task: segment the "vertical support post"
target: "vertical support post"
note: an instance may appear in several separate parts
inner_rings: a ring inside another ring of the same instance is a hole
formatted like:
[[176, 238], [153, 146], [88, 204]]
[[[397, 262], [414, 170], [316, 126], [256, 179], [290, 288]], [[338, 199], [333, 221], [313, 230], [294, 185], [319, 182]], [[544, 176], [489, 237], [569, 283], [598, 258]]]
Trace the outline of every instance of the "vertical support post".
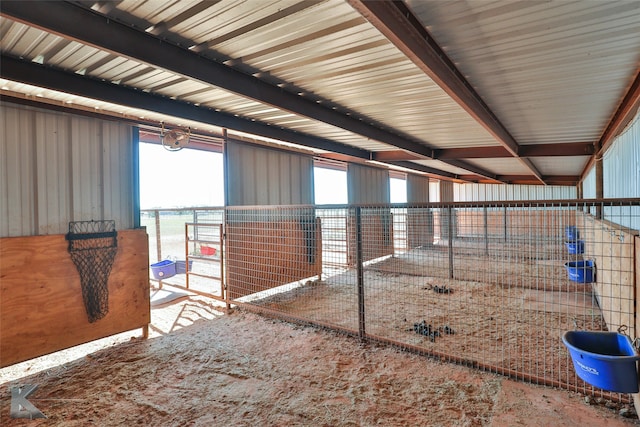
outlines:
[[317, 258], [316, 257], [316, 262], [318, 266], [317, 275], [318, 273], [318, 281], [322, 280], [323, 261], [322, 242], [322, 223], [320, 217], [316, 217], [316, 234], [315, 232], [316, 237], [315, 241]]
[[508, 215], [507, 206], [504, 206], [504, 230], [503, 229], [504, 235], [504, 241], [506, 242], [508, 239]]
[[189, 278], [190, 274], [189, 267], [189, 236], [188, 232], [189, 224], [185, 222], [185, 276], [186, 288], [189, 289]]
[[[601, 157], [600, 159], [596, 159], [596, 199], [604, 199], [603, 184], [603, 162]], [[596, 219], [603, 219], [603, 210], [602, 203], [598, 203], [596, 206]]]
[[[228, 136], [227, 129], [223, 127], [222, 131], [223, 139], [223, 177], [224, 181], [223, 185], [224, 189], [224, 206], [230, 206], [230, 189], [229, 175], [228, 142]], [[235, 200], [234, 203], [238, 203]]]
[[[221, 291], [228, 311], [231, 307], [229, 300], [229, 293], [227, 285], [225, 265], [224, 264], [225, 254], [225, 250], [224, 243], [225, 243], [224, 224], [219, 224], [220, 248], [219, 254], [220, 260], [220, 273]], [[226, 219], [226, 212], [225, 217]]]
[[185, 221], [184, 226], [184, 269], [185, 285], [189, 290], [189, 223]]
[[162, 260], [161, 242], [161, 238], [160, 221], [159, 210], [154, 210], [155, 222], [156, 237], [157, 259], [158, 262]]
[[449, 278], [453, 280], [454, 274], [454, 268], [453, 245], [453, 209], [450, 205], [447, 209], [448, 213], [448, 222], [447, 226], [448, 242], [449, 268]]
[[[193, 211], [193, 224], [197, 224], [198, 222], [197, 211], [195, 208]], [[198, 227], [196, 226], [194, 226], [194, 240], [199, 240], [198, 233]], [[195, 250], [195, 244], [194, 242], [193, 246], [194, 252]]]
[[358, 309], [358, 327], [360, 340], [364, 340], [366, 335], [365, 322], [365, 308], [364, 289], [363, 266], [363, 250], [362, 227], [361, 207], [355, 207], [356, 223], [356, 257], [357, 279]]
[[489, 251], [488, 230], [488, 213], [487, 208], [485, 205], [483, 208], [484, 232], [485, 251], [485, 255], [489, 255]]
[[140, 164], [139, 141], [139, 128], [135, 125], [132, 129], [132, 158], [133, 180], [132, 184], [133, 208], [133, 228], [137, 229], [141, 227], [140, 188]]

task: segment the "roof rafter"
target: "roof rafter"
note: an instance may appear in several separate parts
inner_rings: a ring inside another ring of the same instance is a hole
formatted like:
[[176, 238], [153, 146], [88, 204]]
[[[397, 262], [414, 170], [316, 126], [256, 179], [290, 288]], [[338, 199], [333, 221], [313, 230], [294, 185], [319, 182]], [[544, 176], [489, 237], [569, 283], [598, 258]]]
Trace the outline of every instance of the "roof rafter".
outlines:
[[[539, 182], [530, 175], [499, 175], [500, 180], [509, 184], [534, 185], [539, 185]], [[546, 182], [550, 185], [569, 186], [576, 186], [580, 177], [571, 175], [563, 175], [561, 176], [544, 176]], [[486, 183], [493, 183], [492, 181], [476, 175], [460, 175], [457, 177], [461, 180], [469, 182]]]
[[[548, 157], [571, 156], [588, 156], [594, 154], [596, 150], [594, 144], [590, 142], [570, 142], [572, 143], [541, 144], [521, 145], [520, 150], [522, 157]], [[503, 146], [481, 146], [479, 147], [453, 148], [443, 149], [434, 149], [434, 159], [438, 160], [461, 159], [500, 158], [509, 158], [513, 156]], [[402, 150], [391, 150], [389, 151], [381, 151], [373, 153], [373, 160], [381, 161], [398, 160], [419, 160], [420, 157]]]
[[519, 145], [507, 130], [457, 69], [453, 63], [433, 39], [428, 32], [402, 1], [381, 1], [347, 0], [350, 5], [360, 13], [437, 84], [481, 125], [494, 136], [499, 143], [530, 170], [533, 175], [544, 184], [545, 182], [541, 174], [529, 159], [521, 157]]

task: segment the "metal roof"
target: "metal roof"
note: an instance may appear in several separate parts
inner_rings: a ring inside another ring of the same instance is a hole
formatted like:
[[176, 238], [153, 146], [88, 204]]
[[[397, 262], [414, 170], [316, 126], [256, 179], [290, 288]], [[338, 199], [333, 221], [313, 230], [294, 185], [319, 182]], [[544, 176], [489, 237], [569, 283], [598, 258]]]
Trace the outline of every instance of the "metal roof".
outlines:
[[402, 2], [347, 0], [223, 1], [184, 1], [125, 0], [117, 2], [4, 2], [0, 3], [1, 94], [6, 97], [103, 112], [145, 122], [183, 123], [202, 132], [218, 134], [223, 127], [233, 133], [293, 143], [349, 160], [371, 160], [448, 178], [472, 181], [576, 185], [595, 155], [599, 155], [638, 104], [640, 52], [640, 3], [634, 0], [610, 2], [527, 2], [503, 0], [481, 2], [406, 0]]

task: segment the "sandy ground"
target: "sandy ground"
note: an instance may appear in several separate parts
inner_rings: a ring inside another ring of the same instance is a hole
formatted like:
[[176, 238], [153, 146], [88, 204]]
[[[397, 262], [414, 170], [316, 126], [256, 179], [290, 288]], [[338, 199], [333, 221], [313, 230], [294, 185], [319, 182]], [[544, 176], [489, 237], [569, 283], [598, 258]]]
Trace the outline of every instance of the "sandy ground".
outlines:
[[[504, 284], [494, 282], [448, 279], [425, 276], [425, 271], [432, 273], [438, 267], [438, 263], [427, 264], [431, 258], [402, 256], [391, 258], [366, 268], [363, 275], [366, 331], [369, 336], [421, 349], [427, 353], [466, 359], [474, 363], [531, 375], [542, 382], [551, 380], [577, 387], [587, 386], [574, 373], [569, 355], [561, 340], [563, 332], [577, 327], [590, 330], [607, 330], [589, 287], [569, 284], [562, 266], [549, 269], [548, 278]], [[311, 281], [303, 286], [271, 295], [253, 303], [269, 309], [323, 324], [335, 325], [358, 333], [358, 324], [356, 272], [352, 270], [320, 281]], [[511, 266], [510, 276], [530, 278], [529, 269], [538, 270], [536, 263], [521, 263]], [[467, 274], [484, 270], [492, 273], [502, 268], [492, 266], [490, 257], [470, 264], [479, 266]], [[415, 325], [424, 323], [438, 331], [438, 336], [432, 339], [416, 331]], [[450, 293], [434, 292], [436, 287], [449, 289]], [[449, 328], [454, 334], [446, 334], [443, 328]], [[476, 279], [486, 276], [482, 271]]]
[[[238, 310], [229, 313], [212, 301], [200, 296], [186, 296], [152, 309], [152, 322], [149, 339], [141, 339], [139, 329], [0, 370], [0, 426], [215, 426], [522, 426], [619, 426], [640, 425], [637, 419], [629, 419], [619, 415], [630, 407], [616, 403], [592, 400], [575, 393], [516, 382], [502, 377], [355, 340], [329, 331], [294, 325]], [[10, 387], [35, 383], [40, 387], [28, 399], [49, 418], [43, 420], [20, 420], [10, 418]]]

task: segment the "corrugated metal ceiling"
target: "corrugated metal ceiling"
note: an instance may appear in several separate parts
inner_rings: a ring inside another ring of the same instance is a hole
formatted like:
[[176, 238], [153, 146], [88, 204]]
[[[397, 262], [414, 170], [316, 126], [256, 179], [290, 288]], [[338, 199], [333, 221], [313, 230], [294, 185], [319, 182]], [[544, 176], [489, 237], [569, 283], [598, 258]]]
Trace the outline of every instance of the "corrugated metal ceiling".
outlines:
[[[294, 95], [370, 125], [372, 130], [381, 129], [414, 144], [435, 149], [501, 147], [503, 145], [358, 9], [358, 1], [192, 1], [125, 0], [118, 2], [72, 2], [172, 44], [280, 88], [285, 97]], [[519, 144], [556, 144], [564, 142], [597, 142], [638, 71], [640, 62], [640, 3], [636, 1], [602, 2], [527, 2], [504, 0], [489, 2], [405, 0], [406, 4], [446, 53], [464, 77]], [[367, 137], [345, 126], [326, 123], [302, 112], [292, 111], [252, 95], [236, 93], [168, 69], [164, 63], [152, 64], [38, 28], [3, 15], [0, 21], [0, 46], [3, 54], [35, 62], [221, 112], [241, 118], [375, 152], [397, 150], [387, 139]], [[555, 158], [530, 157], [530, 164], [514, 158], [465, 159], [462, 153], [459, 162], [408, 157], [406, 163], [440, 169], [447, 176], [482, 176], [529, 175], [534, 183], [536, 171], [545, 176], [581, 176], [590, 156], [580, 155]], [[3, 83], [12, 93], [28, 87], [11, 81]], [[59, 92], [42, 92], [61, 102], [67, 102]], [[146, 115], [133, 108], [127, 115]], [[89, 97], [81, 103], [90, 108]], [[158, 118], [157, 112], [145, 116]]]
[[640, 62], [640, 1], [519, 1], [515, 2], [489, 1], [448, 2], [408, 0], [406, 2], [466, 77], [521, 144], [597, 140], [635, 76]]

